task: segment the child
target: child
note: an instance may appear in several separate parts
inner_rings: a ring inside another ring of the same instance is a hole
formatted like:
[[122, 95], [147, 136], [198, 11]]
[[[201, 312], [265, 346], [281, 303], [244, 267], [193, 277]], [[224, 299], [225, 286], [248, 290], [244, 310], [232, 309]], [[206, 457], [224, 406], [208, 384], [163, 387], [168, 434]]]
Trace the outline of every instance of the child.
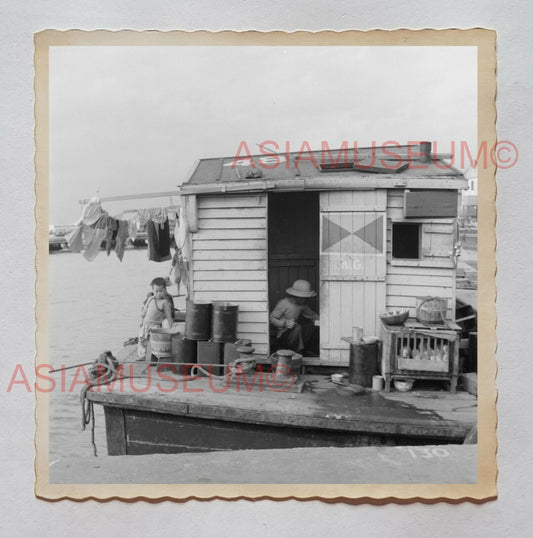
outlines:
[[178, 292], [178, 296], [181, 296], [180, 290], [180, 286], [183, 281], [185, 287], [186, 295], [188, 295], [188, 262], [183, 259], [182, 253], [180, 249], [176, 248], [171, 264], [171, 269], [169, 275], [174, 271], [174, 280], [176, 284]]
[[138, 342], [138, 352], [139, 360], [145, 360], [150, 332], [153, 328], [160, 328], [164, 320], [167, 320], [169, 327], [172, 327], [173, 320], [171, 303], [172, 299], [166, 289], [166, 282], [164, 278], [154, 278], [151, 283], [152, 292], [149, 293], [142, 307], [142, 322], [140, 328]]
[[286, 290], [287, 297], [279, 301], [270, 316], [270, 322], [275, 332], [273, 344], [278, 348], [290, 349], [297, 352], [301, 352], [305, 349], [308, 351], [317, 344], [317, 329], [313, 322], [319, 318], [318, 314], [313, 311], [306, 303], [307, 299], [317, 294], [311, 288], [310, 283], [304, 280], [296, 280], [291, 287]]

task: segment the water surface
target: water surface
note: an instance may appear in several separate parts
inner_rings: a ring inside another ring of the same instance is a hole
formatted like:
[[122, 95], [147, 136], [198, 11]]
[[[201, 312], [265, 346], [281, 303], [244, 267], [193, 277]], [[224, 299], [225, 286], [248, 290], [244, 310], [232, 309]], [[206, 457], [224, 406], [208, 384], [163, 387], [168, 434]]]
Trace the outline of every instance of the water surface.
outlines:
[[[47, 362], [55, 368], [74, 365], [94, 360], [105, 350], [118, 351], [126, 339], [136, 336], [140, 321], [140, 310], [142, 302], [150, 290], [149, 283], [155, 277], [169, 275], [170, 261], [157, 263], [147, 260], [147, 249], [127, 249], [122, 264], [113, 253], [108, 257], [102, 250], [94, 261], [88, 263], [81, 254], [66, 252], [52, 253], [49, 257], [49, 356]], [[55, 390], [50, 393], [50, 420], [49, 424], [50, 462], [62, 457], [87, 456], [93, 454], [90, 429], [81, 431], [81, 416], [80, 393], [83, 379], [80, 370], [72, 369], [65, 372], [64, 381], [59, 373], [51, 374], [57, 382]], [[95, 404], [96, 427], [95, 432], [97, 450], [100, 455], [106, 455], [105, 425], [102, 407]], [[75, 384], [77, 371], [79, 384]], [[176, 293], [175, 288], [170, 288], [171, 293]]]

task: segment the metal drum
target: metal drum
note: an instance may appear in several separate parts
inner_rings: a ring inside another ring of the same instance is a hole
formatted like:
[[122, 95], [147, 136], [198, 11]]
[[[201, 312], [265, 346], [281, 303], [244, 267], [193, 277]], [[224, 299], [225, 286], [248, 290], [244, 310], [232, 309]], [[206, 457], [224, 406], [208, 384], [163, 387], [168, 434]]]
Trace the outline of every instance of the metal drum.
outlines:
[[172, 352], [173, 362], [180, 363], [195, 363], [197, 360], [197, 342], [186, 338], [181, 334], [177, 334], [172, 337]]
[[211, 332], [213, 341], [223, 343], [231, 343], [237, 341], [238, 305], [225, 302], [213, 302]]
[[211, 335], [211, 325], [212, 303], [207, 301], [194, 301], [188, 300], [186, 306], [185, 337], [190, 340], [201, 341], [209, 340]]
[[373, 376], [378, 374], [378, 342], [366, 343], [364, 342], [350, 343], [349, 380], [350, 384], [351, 383], [360, 385], [364, 387], [372, 387], [372, 380]]

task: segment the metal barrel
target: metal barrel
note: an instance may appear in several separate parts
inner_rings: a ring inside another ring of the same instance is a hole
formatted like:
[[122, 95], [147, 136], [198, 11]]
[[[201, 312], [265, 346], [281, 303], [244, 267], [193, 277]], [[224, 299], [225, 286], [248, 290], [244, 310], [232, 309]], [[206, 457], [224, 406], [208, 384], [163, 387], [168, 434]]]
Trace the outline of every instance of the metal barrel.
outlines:
[[201, 341], [209, 340], [211, 335], [211, 325], [212, 303], [207, 301], [194, 301], [188, 300], [186, 306], [185, 337], [190, 340]]
[[197, 362], [197, 342], [186, 338], [181, 334], [177, 334], [172, 337], [172, 352], [173, 362], [180, 363], [193, 363]]
[[378, 342], [366, 343], [364, 342], [350, 343], [349, 377], [349, 382], [360, 385], [364, 387], [372, 387], [372, 380], [373, 376], [378, 374]]
[[221, 343], [210, 341], [201, 341], [197, 343], [198, 362], [202, 364], [223, 364], [222, 354], [223, 348]]
[[238, 305], [225, 302], [214, 302], [212, 310], [212, 321], [211, 326], [212, 340], [216, 342], [225, 343], [231, 343], [237, 341]]

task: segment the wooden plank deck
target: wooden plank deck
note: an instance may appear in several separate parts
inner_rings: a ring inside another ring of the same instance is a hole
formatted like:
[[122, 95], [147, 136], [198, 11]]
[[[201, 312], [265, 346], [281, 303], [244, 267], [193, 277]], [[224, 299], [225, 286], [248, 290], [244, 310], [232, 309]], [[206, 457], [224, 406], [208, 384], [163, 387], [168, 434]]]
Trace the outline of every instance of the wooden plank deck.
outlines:
[[[424, 444], [453, 442], [460, 443], [476, 423], [477, 409], [475, 397], [465, 392], [453, 394], [446, 391], [415, 391], [407, 393], [380, 393], [369, 390], [362, 395], [342, 396], [326, 375], [304, 375], [300, 380], [315, 381], [316, 385], [312, 392], [299, 393], [298, 388], [288, 379], [283, 386], [276, 386], [270, 372], [256, 372], [255, 378], [242, 379], [230, 386], [205, 378], [190, 379], [170, 375], [168, 371], [159, 373], [152, 367], [150, 376], [125, 377], [129, 372], [127, 367], [124, 378], [111, 388], [103, 386], [88, 393], [89, 400], [104, 405], [106, 413], [108, 448], [110, 455], [258, 448], [290, 448], [296, 446], [356, 446], [378, 444]], [[147, 364], [136, 363], [132, 371], [134, 375]]]

